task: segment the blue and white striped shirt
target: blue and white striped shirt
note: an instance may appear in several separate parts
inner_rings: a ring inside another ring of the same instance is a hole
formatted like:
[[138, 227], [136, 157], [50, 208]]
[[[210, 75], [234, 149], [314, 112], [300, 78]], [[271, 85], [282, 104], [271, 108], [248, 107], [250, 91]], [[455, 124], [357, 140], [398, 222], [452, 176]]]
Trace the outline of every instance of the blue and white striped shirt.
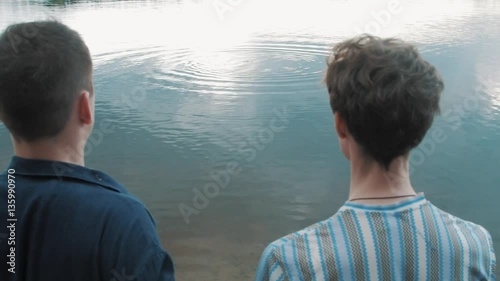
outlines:
[[280, 239], [270, 244], [263, 253], [257, 272], [255, 281], [360, 280], [495, 280], [495, 256], [490, 234], [481, 226], [455, 217], [435, 207], [421, 194], [414, 198], [391, 205], [379, 206], [345, 203], [335, 215], [328, 219]]

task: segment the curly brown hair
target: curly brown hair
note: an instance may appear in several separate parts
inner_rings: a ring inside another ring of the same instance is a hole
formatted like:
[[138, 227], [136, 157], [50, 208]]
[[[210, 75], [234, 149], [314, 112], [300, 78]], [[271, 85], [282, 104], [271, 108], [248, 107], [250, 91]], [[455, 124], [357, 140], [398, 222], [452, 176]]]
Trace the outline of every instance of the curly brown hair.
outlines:
[[325, 80], [330, 96], [330, 102], [332, 110], [339, 113], [345, 122], [350, 133], [368, 156], [372, 158], [387, 170], [394, 159], [407, 153], [421, 142], [432, 123], [435, 115], [440, 113], [439, 100], [444, 87], [444, 83], [435, 67], [421, 57], [415, 46], [394, 38], [383, 39], [365, 34], [342, 42], [336, 45], [328, 61], [328, 68]]

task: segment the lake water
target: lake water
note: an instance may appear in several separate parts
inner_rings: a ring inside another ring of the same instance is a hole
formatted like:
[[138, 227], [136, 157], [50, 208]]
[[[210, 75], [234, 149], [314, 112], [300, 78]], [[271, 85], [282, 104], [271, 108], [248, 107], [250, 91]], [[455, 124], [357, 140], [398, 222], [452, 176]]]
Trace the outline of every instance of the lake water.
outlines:
[[[444, 77], [446, 88], [441, 104], [443, 116], [437, 119], [432, 130], [445, 130], [445, 140], [439, 142], [429, 136], [413, 155], [411, 161], [414, 186], [438, 206], [458, 216], [484, 225], [493, 235], [496, 246], [500, 252], [500, 172], [500, 2], [492, 0], [432, 1], [282, 0], [98, 1], [37, 1], [0, 0], [0, 30], [14, 22], [40, 19], [57, 18], [80, 32], [89, 46], [95, 63], [96, 113], [96, 128], [87, 147], [87, 166], [107, 171], [145, 202], [155, 217], [163, 244], [175, 258], [178, 280], [252, 280], [261, 253], [267, 243], [332, 215], [348, 197], [349, 165], [339, 151], [327, 94], [322, 82], [328, 50], [338, 41], [361, 32], [368, 32], [382, 36], [397, 36], [416, 43], [426, 58], [436, 65]], [[0, 129], [0, 166], [5, 167], [12, 154], [10, 139], [3, 125]], [[102, 122], [110, 122], [111, 129], [103, 130]], [[195, 212], [190, 216], [182, 215], [181, 210]]]

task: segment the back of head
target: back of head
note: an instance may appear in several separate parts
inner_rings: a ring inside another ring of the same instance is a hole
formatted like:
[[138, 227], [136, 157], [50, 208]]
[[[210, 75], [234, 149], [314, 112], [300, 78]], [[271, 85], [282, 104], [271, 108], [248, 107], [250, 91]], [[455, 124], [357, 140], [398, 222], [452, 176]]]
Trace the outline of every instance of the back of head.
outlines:
[[397, 39], [383, 39], [367, 35], [364, 35], [345, 41], [335, 46], [328, 64], [328, 68], [325, 80], [330, 96], [331, 106], [334, 112], [338, 112], [344, 121], [351, 135], [362, 148], [366, 155], [372, 158], [386, 169], [396, 157], [404, 155], [421, 142], [432, 123], [435, 115], [440, 112], [439, 101], [444, 85], [436, 69], [422, 58], [414, 46]]
[[72, 111], [72, 106], [80, 91], [85, 89], [91, 92], [92, 84], [91, 80], [92, 64], [89, 50], [79, 35], [64, 24], [54, 21], [43, 21], [17, 24], [9, 26], [0, 37], [0, 117], [15, 139], [29, 142], [58, 135], [64, 128]]

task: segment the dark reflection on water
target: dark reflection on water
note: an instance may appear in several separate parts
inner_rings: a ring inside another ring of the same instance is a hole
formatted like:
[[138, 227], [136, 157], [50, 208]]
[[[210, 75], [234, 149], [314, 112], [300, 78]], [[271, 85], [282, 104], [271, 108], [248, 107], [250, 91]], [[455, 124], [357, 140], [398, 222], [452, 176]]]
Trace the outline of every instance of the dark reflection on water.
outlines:
[[[93, 53], [97, 99], [97, 124], [103, 120], [111, 120], [115, 130], [91, 141], [88, 150], [87, 165], [111, 173], [144, 201], [156, 217], [163, 242], [176, 259], [179, 280], [251, 280], [265, 243], [332, 215], [346, 198], [349, 175], [348, 164], [338, 150], [326, 94], [321, 82], [328, 50], [336, 42], [361, 30], [372, 30], [384, 36], [395, 35], [417, 43], [426, 57], [441, 70], [447, 87], [442, 100], [443, 117], [437, 119], [433, 129], [442, 128], [446, 134], [445, 143], [436, 143], [430, 138], [426, 138], [427, 148], [420, 147], [412, 159], [414, 185], [438, 206], [457, 215], [484, 225], [493, 235], [496, 246], [500, 245], [500, 226], [497, 219], [500, 177], [498, 173], [500, 130], [500, 60], [497, 54], [500, 44], [500, 7], [496, 1], [400, 1], [400, 11], [378, 21], [374, 14], [387, 9], [388, 1], [319, 1], [249, 0], [240, 2], [223, 11], [215, 9], [214, 1], [0, 1], [0, 29], [13, 22], [54, 17], [80, 31]], [[187, 225], [179, 210], [179, 204], [193, 205], [194, 190], [218, 181], [226, 185]], [[0, 164], [6, 165], [12, 153], [6, 129], [0, 128]], [[242, 172], [229, 178], [222, 176], [228, 163], [238, 163]]]

